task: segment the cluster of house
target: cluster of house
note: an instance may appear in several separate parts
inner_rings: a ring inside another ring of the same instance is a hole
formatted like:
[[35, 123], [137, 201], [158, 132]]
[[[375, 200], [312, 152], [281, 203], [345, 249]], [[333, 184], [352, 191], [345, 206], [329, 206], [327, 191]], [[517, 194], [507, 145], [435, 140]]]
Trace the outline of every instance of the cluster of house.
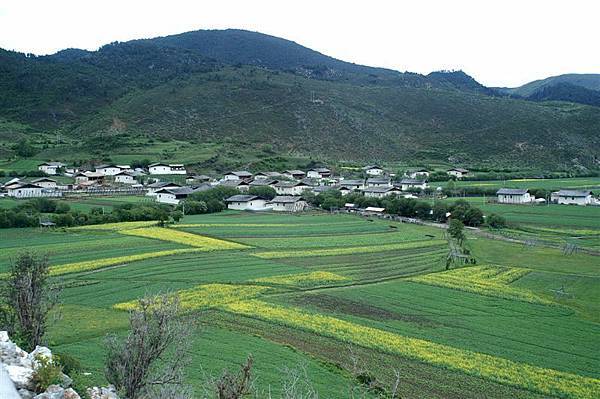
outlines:
[[[565, 189], [554, 192], [551, 192], [550, 201], [554, 203], [568, 205], [600, 205], [600, 203], [597, 199], [593, 198], [591, 191], [587, 190], [576, 190]], [[543, 203], [547, 202], [545, 198], [537, 198], [529, 193], [529, 189], [522, 189], [502, 188], [496, 192], [498, 203], [511, 204], [520, 204]]]

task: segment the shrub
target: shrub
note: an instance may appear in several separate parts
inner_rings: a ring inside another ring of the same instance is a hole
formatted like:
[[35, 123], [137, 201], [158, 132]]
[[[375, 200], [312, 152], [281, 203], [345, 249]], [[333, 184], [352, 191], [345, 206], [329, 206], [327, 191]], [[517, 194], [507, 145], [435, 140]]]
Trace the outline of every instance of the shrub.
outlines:
[[80, 371], [81, 369], [81, 364], [79, 360], [71, 355], [54, 353], [54, 357], [58, 362], [61, 366], [64, 373], [70, 376]]
[[35, 392], [39, 393], [43, 392], [51, 385], [60, 385], [62, 382], [62, 377], [63, 369], [56, 355], [53, 359], [38, 354], [35, 358], [37, 365], [34, 370], [32, 377]]
[[489, 227], [498, 229], [506, 227], [507, 223], [505, 218], [500, 215], [496, 214], [491, 214], [488, 216], [486, 221]]

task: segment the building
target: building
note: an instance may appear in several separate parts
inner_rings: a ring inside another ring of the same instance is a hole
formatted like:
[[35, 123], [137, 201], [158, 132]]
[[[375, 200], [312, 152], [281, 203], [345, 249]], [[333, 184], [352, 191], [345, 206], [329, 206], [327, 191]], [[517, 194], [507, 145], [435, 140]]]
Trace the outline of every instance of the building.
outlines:
[[469, 173], [470, 172], [466, 169], [460, 168], [452, 168], [447, 170], [447, 174], [450, 176], [452, 176], [460, 179], [468, 175]]
[[233, 172], [229, 172], [224, 175], [224, 180], [240, 180], [251, 179], [253, 175], [250, 172], [246, 171], [231, 171]]
[[558, 204], [563, 204], [572, 205], [570, 204], [579, 205], [588, 205], [592, 203], [592, 196], [590, 191], [584, 190], [560, 190], [556, 195], [556, 200]]
[[278, 195], [297, 196], [301, 195], [304, 191], [312, 188], [312, 186], [303, 182], [293, 181], [281, 181], [274, 185], [275, 190]]
[[228, 209], [241, 210], [249, 210], [253, 211], [264, 210], [268, 209], [267, 204], [267, 200], [258, 196], [250, 195], [235, 195], [226, 199], [225, 201], [227, 204]]
[[152, 196], [156, 195], [157, 192], [162, 189], [172, 189], [181, 188], [181, 185], [171, 182], [155, 182], [153, 183], [148, 185], [147, 188], [148, 190], [146, 194], [148, 196]]
[[420, 169], [410, 170], [406, 172], [406, 176], [409, 178], [413, 179], [422, 178], [426, 178], [430, 176], [430, 172], [427, 169], [421, 168]]
[[371, 178], [367, 179], [366, 184], [367, 188], [378, 187], [391, 187], [393, 186], [390, 179], [384, 178]]
[[397, 189], [393, 187], [368, 187], [362, 190], [365, 197], [372, 198], [382, 198], [386, 197], [390, 195], [399, 195], [401, 192]]
[[339, 186], [345, 187], [352, 190], [358, 190], [364, 188], [365, 188], [365, 181], [363, 180], [341, 180], [339, 184], [341, 185]]
[[186, 184], [193, 184], [208, 183], [212, 180], [210, 176], [204, 175], [190, 175], [186, 177]]
[[257, 180], [276, 179], [282, 176], [282, 174], [278, 172], [259, 172], [254, 175], [254, 179]]
[[374, 215], [372, 216], [381, 215], [385, 212], [385, 208], [377, 207], [366, 207], [362, 213], [364, 216]]
[[45, 162], [38, 165], [38, 170], [43, 172], [49, 175], [55, 175], [58, 173], [58, 169], [64, 168], [66, 166], [64, 163], [58, 162]]
[[129, 169], [129, 165], [124, 165], [120, 166], [112, 164], [107, 164], [103, 165], [100, 165], [95, 168], [95, 173], [100, 173], [106, 176], [113, 176], [121, 172], [122, 171]]
[[136, 174], [132, 172], [126, 171], [122, 171], [114, 175], [114, 179], [115, 183], [128, 184], [134, 184], [138, 183], [136, 179]]
[[85, 172], [80, 172], [76, 174], [74, 176], [76, 183], [80, 184], [86, 182], [92, 182], [100, 184], [104, 181], [105, 175], [102, 173], [87, 171]]
[[6, 189], [8, 197], [21, 198], [31, 198], [40, 197], [44, 196], [43, 192], [44, 188], [38, 185], [30, 183], [21, 183], [16, 185], [12, 185]]
[[154, 175], [170, 175], [175, 174], [179, 175], [183, 174], [187, 174], [187, 173], [183, 164], [178, 164], [156, 163], [152, 163], [148, 167], [149, 174]]
[[57, 183], [55, 180], [48, 178], [39, 178], [37, 179], [32, 181], [31, 183], [38, 186], [43, 187], [41, 188], [56, 189], [57, 187]]
[[287, 170], [283, 172], [283, 176], [284, 176], [291, 179], [301, 180], [305, 178], [306, 177], [306, 173], [300, 170]]
[[255, 179], [248, 183], [250, 188], [255, 187], [270, 187], [274, 189], [275, 189], [275, 185], [280, 181], [276, 180], [268, 179], [263, 179], [255, 178]]
[[379, 166], [377, 165], [370, 165], [363, 167], [363, 169], [364, 173], [370, 176], [380, 176], [384, 174], [385, 170]]
[[299, 212], [305, 210], [308, 206], [307, 202], [300, 196], [277, 196], [271, 200], [267, 205], [271, 206], [273, 211], [294, 212]]
[[219, 186], [235, 188], [242, 192], [246, 192], [248, 191], [250, 186], [248, 182], [244, 180], [238, 179], [234, 180], [230, 179], [228, 180], [223, 180], [217, 185]]
[[422, 190], [427, 189], [428, 185], [426, 180], [416, 179], [402, 179], [399, 184], [401, 188], [402, 191], [414, 190], [415, 189]]
[[164, 188], [160, 189], [155, 192], [155, 196], [156, 202], [174, 205], [178, 205], [181, 201], [185, 199], [191, 194], [195, 192], [194, 188], [188, 187], [179, 187], [175, 188]]
[[533, 197], [530, 194], [527, 189], [518, 189], [502, 188], [496, 192], [498, 203], [513, 204], [521, 204], [530, 203], [533, 201]]
[[318, 168], [314, 168], [307, 171], [306, 177], [319, 179], [326, 178], [331, 176], [331, 172], [328, 168], [320, 167]]

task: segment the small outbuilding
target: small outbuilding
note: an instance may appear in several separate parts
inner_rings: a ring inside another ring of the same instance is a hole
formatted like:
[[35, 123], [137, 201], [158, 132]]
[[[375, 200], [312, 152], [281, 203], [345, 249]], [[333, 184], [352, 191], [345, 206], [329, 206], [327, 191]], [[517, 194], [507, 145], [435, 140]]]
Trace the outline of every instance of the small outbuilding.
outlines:
[[228, 209], [241, 210], [246, 210], [255, 211], [264, 210], [268, 209], [267, 204], [267, 200], [258, 196], [250, 195], [234, 195], [224, 200], [227, 204]]
[[498, 203], [511, 204], [520, 204], [531, 203], [533, 200], [533, 198], [528, 191], [528, 189], [520, 189], [502, 188], [496, 192]]
[[561, 204], [572, 205], [570, 204], [586, 206], [592, 203], [592, 196], [590, 191], [586, 190], [560, 190], [556, 195], [557, 203]]
[[368, 165], [364, 167], [363, 168], [364, 173], [370, 176], [379, 176], [384, 174], [385, 170], [381, 167], [378, 165]]
[[305, 210], [308, 206], [307, 202], [300, 196], [275, 196], [267, 205], [271, 206], [273, 211], [294, 212], [299, 212]]

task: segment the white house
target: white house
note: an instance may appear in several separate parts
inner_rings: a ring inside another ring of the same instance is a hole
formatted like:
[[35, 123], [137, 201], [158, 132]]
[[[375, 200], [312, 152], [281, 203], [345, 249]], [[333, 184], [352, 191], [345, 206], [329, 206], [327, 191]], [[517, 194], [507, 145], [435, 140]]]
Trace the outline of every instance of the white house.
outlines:
[[247, 171], [231, 171], [233, 172], [229, 172], [224, 175], [224, 180], [241, 180], [248, 179], [252, 178], [253, 174]]
[[149, 184], [147, 187], [148, 190], [146, 194], [148, 196], [155, 196], [158, 191], [164, 189], [174, 189], [181, 188], [181, 185], [177, 184], [178, 183], [166, 182], [154, 182], [156, 183]]
[[366, 182], [367, 188], [372, 187], [391, 187], [393, 186], [390, 179], [384, 178], [368, 178]]
[[106, 176], [113, 176], [119, 173], [124, 170], [120, 166], [112, 164], [107, 164], [105, 165], [100, 165], [95, 168], [95, 173], [100, 173]]
[[90, 182], [94, 182], [101, 183], [104, 179], [105, 175], [102, 173], [86, 171], [87, 172], [80, 172], [75, 175], [75, 179], [76, 183]]
[[393, 187], [368, 187], [362, 190], [365, 197], [374, 198], [382, 198], [386, 197], [390, 195], [399, 195], [400, 191]]
[[298, 196], [302, 194], [304, 191], [312, 188], [313, 187], [303, 182], [293, 181], [294, 182], [286, 181], [281, 181], [274, 185], [275, 192], [279, 195]]
[[420, 169], [410, 170], [406, 172], [406, 176], [409, 178], [413, 179], [422, 178], [426, 178], [430, 176], [430, 172], [427, 169], [421, 168]]
[[250, 186], [248, 182], [244, 180], [239, 179], [235, 180], [223, 180], [218, 184], [219, 186], [230, 187], [235, 188], [242, 192], [246, 192], [249, 190]]
[[225, 201], [227, 204], [228, 209], [241, 210], [250, 210], [254, 211], [270, 209], [267, 206], [267, 200], [257, 196], [251, 195], [235, 195], [226, 199]]
[[154, 175], [188, 174], [187, 173], [183, 164], [177, 164], [157, 163], [152, 163], [148, 167], [149, 174]]
[[496, 192], [498, 203], [513, 204], [519, 204], [530, 203], [533, 201], [533, 197], [530, 194], [527, 189], [519, 189], [501, 188]]
[[190, 175], [186, 177], [186, 184], [203, 183], [208, 183], [211, 181], [211, 177], [206, 175]]
[[127, 184], [135, 184], [137, 183], [136, 176], [133, 172], [126, 171], [122, 171], [113, 176], [115, 177], [114, 178], [116, 183]]
[[66, 165], [60, 162], [45, 162], [38, 165], [38, 170], [43, 172], [49, 175], [56, 175], [59, 168], [64, 168]]
[[155, 192], [155, 196], [156, 202], [174, 205], [179, 205], [180, 201], [185, 199], [190, 194], [194, 192], [194, 189], [187, 187], [180, 187], [176, 188], [164, 188], [160, 189]]
[[306, 177], [306, 173], [300, 170], [287, 170], [283, 172], [283, 176], [293, 179], [300, 180]]
[[30, 183], [22, 183], [17, 185], [13, 185], [7, 188], [7, 194], [9, 197], [22, 198], [27, 198], [42, 197], [44, 189], [40, 186]]
[[326, 178], [331, 176], [331, 172], [328, 168], [320, 167], [318, 168], [314, 168], [307, 171], [306, 177], [319, 179]]
[[384, 174], [385, 170], [379, 166], [377, 165], [370, 165], [363, 167], [363, 170], [367, 175], [372, 176], [379, 176]]
[[592, 202], [592, 196], [590, 191], [584, 190], [560, 190], [556, 196], [558, 204], [564, 204], [571, 205], [569, 204], [581, 205], [585, 206]]
[[447, 170], [447, 173], [449, 176], [453, 176], [457, 178], [462, 178], [468, 175], [469, 173], [470, 172], [466, 169], [460, 168], [452, 168]]
[[273, 211], [293, 212], [297, 212], [305, 210], [308, 206], [307, 202], [303, 198], [299, 196], [276, 196], [268, 203], [272, 208]]
[[350, 180], [341, 180], [339, 184], [340, 184], [340, 186], [348, 188], [352, 190], [356, 190], [361, 189], [365, 187], [365, 181], [361, 180], [352, 180], [348, 179]]
[[255, 187], [265, 187], [267, 186], [272, 188], [275, 189], [275, 185], [280, 181], [276, 180], [268, 179], [263, 179], [255, 178], [255, 179], [248, 183], [248, 184], [250, 188]]
[[414, 179], [402, 179], [400, 182], [401, 190], [403, 191], [407, 191], [412, 189], [416, 189], [423, 190], [427, 188], [428, 184], [426, 180]]
[[47, 188], [56, 189], [57, 187], [57, 183], [55, 180], [48, 178], [39, 178], [37, 179], [32, 181], [31, 183], [35, 185], [39, 186], [43, 188]]
[[264, 179], [262, 180], [270, 179], [274, 179], [278, 178], [282, 176], [282, 174], [278, 172], [259, 172], [254, 175], [254, 179], [257, 180], [259, 180]]

